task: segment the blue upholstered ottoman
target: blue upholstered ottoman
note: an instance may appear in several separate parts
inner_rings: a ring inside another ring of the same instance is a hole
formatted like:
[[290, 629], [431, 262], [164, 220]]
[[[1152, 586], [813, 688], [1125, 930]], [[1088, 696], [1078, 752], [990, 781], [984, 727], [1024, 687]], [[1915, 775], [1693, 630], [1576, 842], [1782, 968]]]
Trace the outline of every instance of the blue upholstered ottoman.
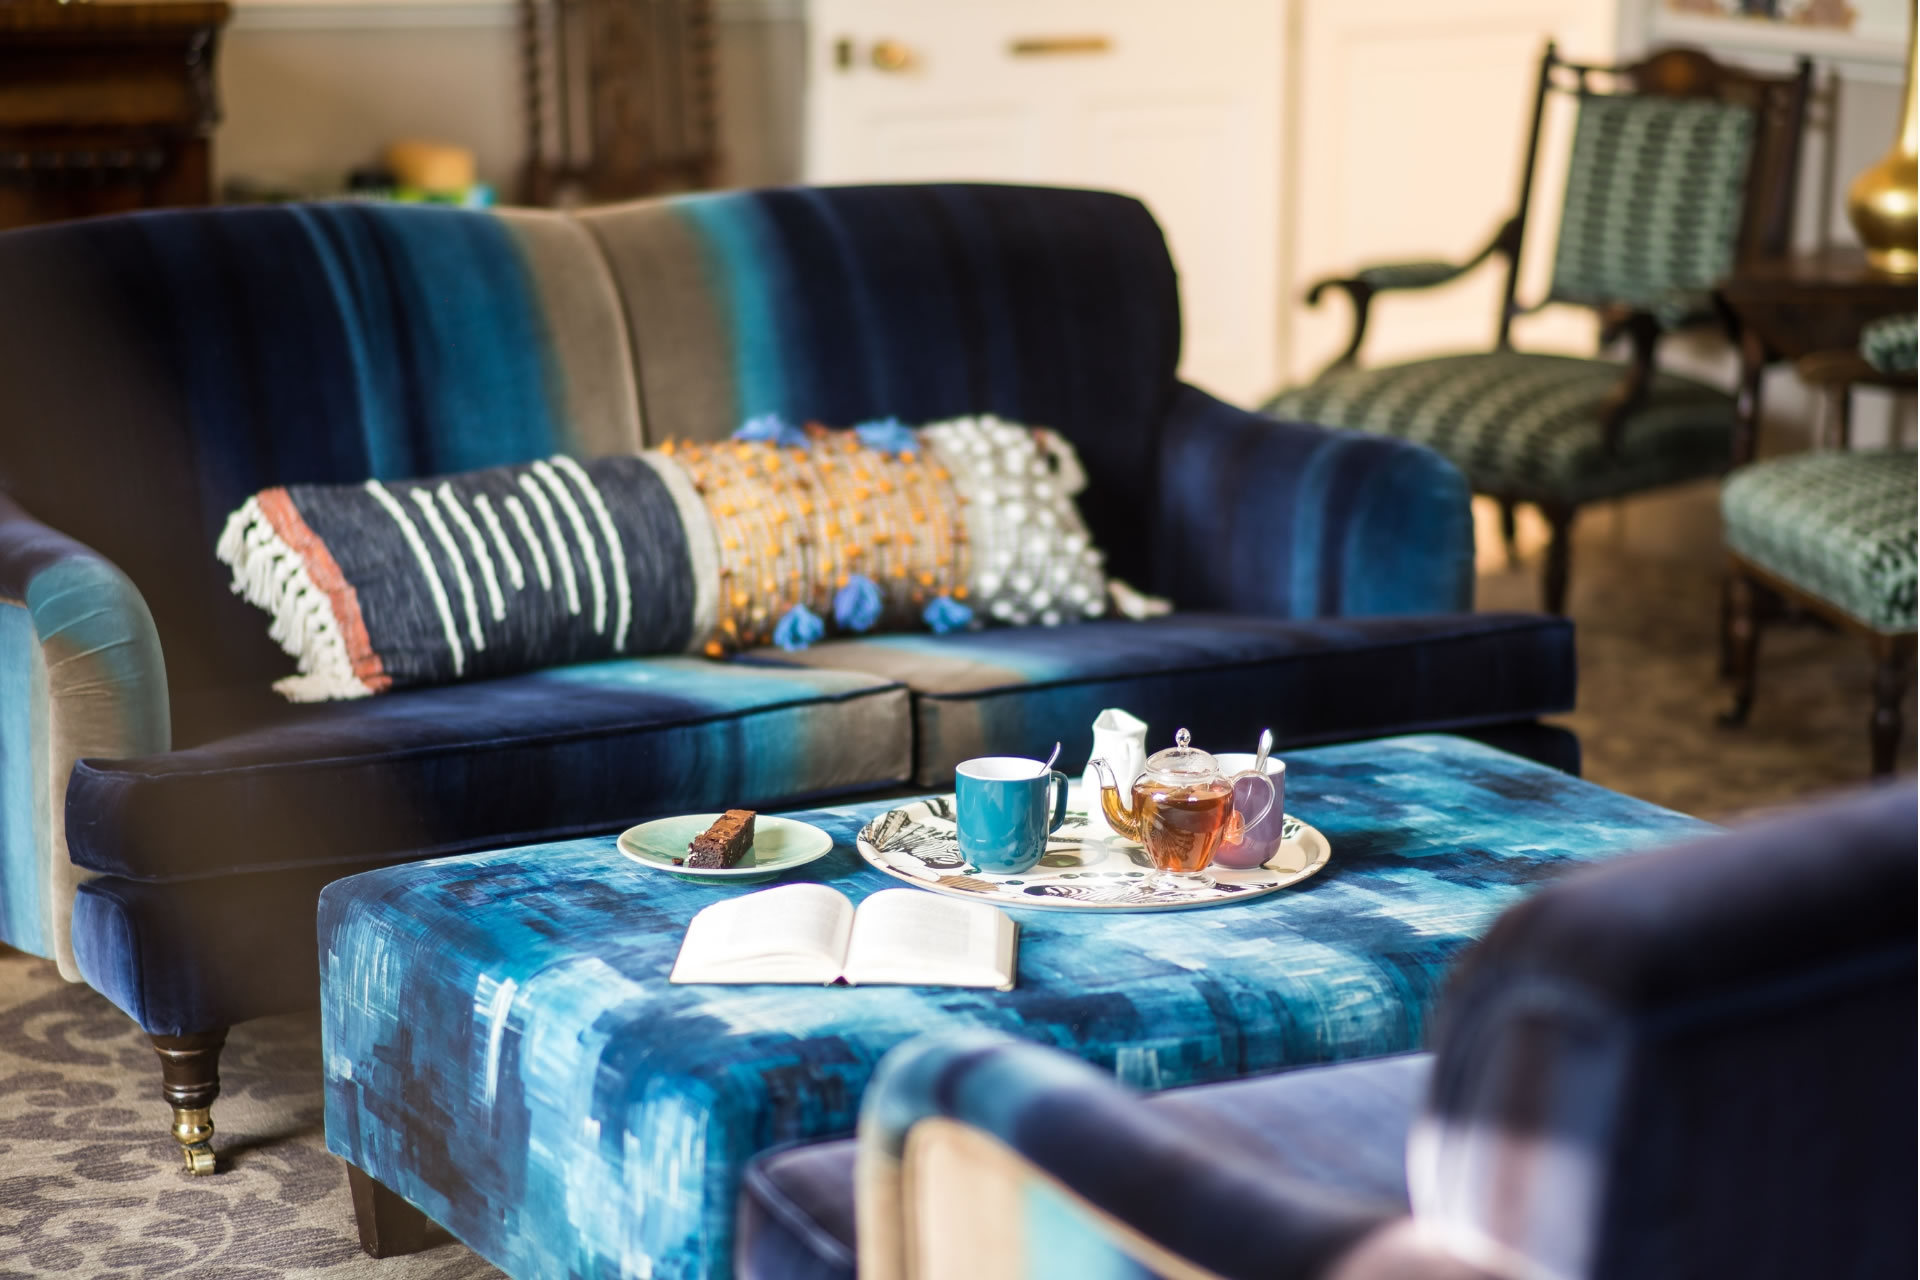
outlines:
[[[1288, 807], [1324, 831], [1334, 848], [1330, 869], [1295, 890], [1205, 911], [1111, 917], [1023, 910], [1019, 986], [1010, 993], [925, 988], [673, 987], [666, 980], [688, 919], [728, 890], [674, 880], [628, 862], [602, 837], [402, 865], [338, 881], [323, 893], [319, 915], [329, 1148], [354, 1166], [363, 1241], [385, 1252], [402, 1246], [417, 1208], [514, 1276], [727, 1277], [731, 1268], [734, 1203], [749, 1158], [781, 1142], [851, 1133], [866, 1081], [888, 1049], [924, 1031], [986, 1026], [1059, 1048], [1154, 1090], [1417, 1048], [1449, 962], [1505, 908], [1567, 867], [1702, 829], [1702, 824], [1463, 739], [1420, 735], [1290, 754]], [[795, 814], [833, 832], [836, 850], [795, 876], [831, 883], [854, 899], [896, 883], [866, 867], [850, 845], [883, 802]]]

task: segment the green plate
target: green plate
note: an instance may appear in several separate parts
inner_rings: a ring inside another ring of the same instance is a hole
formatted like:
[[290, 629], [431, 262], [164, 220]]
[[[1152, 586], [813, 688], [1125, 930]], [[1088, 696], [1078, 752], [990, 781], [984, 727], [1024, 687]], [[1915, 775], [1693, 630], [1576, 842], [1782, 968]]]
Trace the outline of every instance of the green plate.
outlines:
[[639, 864], [690, 880], [753, 883], [771, 879], [823, 857], [833, 846], [832, 836], [819, 828], [800, 821], [761, 814], [756, 816], [754, 843], [732, 868], [697, 868], [675, 865], [674, 859], [686, 857], [689, 843], [722, 815], [714, 812], [659, 819], [629, 828], [618, 837], [618, 851]]

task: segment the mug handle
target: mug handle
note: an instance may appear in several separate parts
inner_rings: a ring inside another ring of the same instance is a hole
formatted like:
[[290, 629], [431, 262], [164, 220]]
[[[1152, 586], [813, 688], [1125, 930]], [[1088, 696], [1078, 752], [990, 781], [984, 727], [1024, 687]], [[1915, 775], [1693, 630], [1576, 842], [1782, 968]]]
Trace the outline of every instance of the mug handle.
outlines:
[[1049, 788], [1054, 791], [1053, 815], [1048, 830], [1049, 835], [1058, 831], [1065, 821], [1069, 780], [1064, 774], [1057, 770], [1050, 770]]
[[1250, 778], [1259, 780], [1268, 790], [1266, 801], [1251, 818], [1245, 817], [1237, 808], [1232, 815], [1238, 826], [1228, 832], [1225, 842], [1237, 844], [1243, 840], [1245, 833], [1267, 816], [1274, 804], [1278, 793], [1270, 776], [1250, 769], [1232, 776], [1229, 780], [1230, 786], [1237, 788], [1239, 780]]

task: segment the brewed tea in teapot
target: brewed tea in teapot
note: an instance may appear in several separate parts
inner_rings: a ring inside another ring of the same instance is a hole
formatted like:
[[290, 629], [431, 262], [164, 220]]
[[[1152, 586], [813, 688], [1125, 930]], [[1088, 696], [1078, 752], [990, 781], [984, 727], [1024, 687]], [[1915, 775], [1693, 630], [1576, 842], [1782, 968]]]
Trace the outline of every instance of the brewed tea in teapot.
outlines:
[[[1117, 833], [1144, 844], [1157, 872], [1156, 879], [1169, 878], [1194, 886], [1212, 883], [1204, 873], [1222, 842], [1239, 839], [1241, 832], [1264, 817], [1276, 799], [1270, 778], [1250, 770], [1232, 777], [1223, 773], [1210, 753], [1191, 747], [1189, 731], [1180, 729], [1174, 746], [1147, 759], [1145, 770], [1133, 782], [1130, 795], [1124, 796], [1105, 761], [1096, 759], [1092, 766], [1100, 771], [1102, 814]], [[1259, 784], [1251, 790], [1258, 806], [1245, 813], [1235, 807], [1235, 784], [1248, 777]], [[1257, 802], [1260, 786], [1266, 790], [1265, 802]]]

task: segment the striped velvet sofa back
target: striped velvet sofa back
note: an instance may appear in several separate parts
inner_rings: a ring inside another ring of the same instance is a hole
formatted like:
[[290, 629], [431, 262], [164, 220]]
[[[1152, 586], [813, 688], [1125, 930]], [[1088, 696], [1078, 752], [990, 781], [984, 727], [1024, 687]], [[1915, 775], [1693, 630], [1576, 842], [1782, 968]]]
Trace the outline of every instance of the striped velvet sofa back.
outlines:
[[910, 424], [983, 411], [1059, 430], [1077, 446], [1090, 478], [1081, 511], [1120, 575], [1145, 586], [1150, 495], [1158, 429], [1174, 396], [1180, 333], [1175, 275], [1161, 232], [1143, 205], [1124, 196], [1084, 190], [948, 184], [743, 191], [632, 204], [581, 214], [601, 242], [625, 303], [649, 437], [713, 439], [759, 413], [845, 425], [891, 414]]
[[0, 236], [0, 487], [35, 518], [88, 545], [124, 569], [150, 606], [165, 655], [176, 746], [218, 731], [288, 667], [252, 609], [232, 596], [211, 551], [228, 511], [266, 484], [395, 478], [521, 461], [560, 450], [588, 454], [634, 448], [640, 441], [637, 401], [617, 296], [593, 238], [575, 220], [558, 215], [340, 204], [149, 213], [31, 229]]
[[343, 204], [175, 211], [115, 217], [0, 234], [0, 487], [33, 517], [90, 546], [126, 571], [149, 605], [164, 649], [176, 747], [269, 714], [285, 714], [266, 686], [289, 668], [254, 611], [232, 596], [211, 551], [228, 511], [265, 485], [403, 478], [515, 462], [560, 451], [589, 456], [624, 451], [671, 436], [714, 439], [762, 412], [843, 425], [892, 414], [910, 423], [981, 411], [1058, 428], [1079, 446], [1091, 479], [1086, 517], [1120, 574], [1144, 583], [1156, 432], [1174, 393], [1180, 326], [1173, 268], [1154, 220], [1135, 200], [1094, 191], [954, 185], [745, 191], [637, 203], [572, 215]]

